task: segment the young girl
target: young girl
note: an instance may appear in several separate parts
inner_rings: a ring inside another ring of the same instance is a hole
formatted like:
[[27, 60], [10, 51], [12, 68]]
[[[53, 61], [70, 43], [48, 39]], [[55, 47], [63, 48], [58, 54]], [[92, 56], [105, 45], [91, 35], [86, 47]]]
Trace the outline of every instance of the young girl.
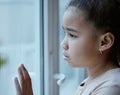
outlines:
[[[63, 57], [71, 67], [78, 68], [86, 68], [88, 72], [88, 76], [79, 86], [75, 94], [76, 95], [120, 95], [120, 68], [119, 64], [120, 58], [120, 1], [118, 0], [71, 0], [64, 14], [63, 19], [63, 28], [65, 32], [65, 36], [63, 41], [61, 45], [63, 49]], [[33, 93], [30, 79], [29, 75], [27, 71], [23, 65], [22, 64], [19, 68], [20, 81], [21, 79], [20, 86], [17, 78], [15, 78], [15, 82], [18, 95], [33, 95]]]

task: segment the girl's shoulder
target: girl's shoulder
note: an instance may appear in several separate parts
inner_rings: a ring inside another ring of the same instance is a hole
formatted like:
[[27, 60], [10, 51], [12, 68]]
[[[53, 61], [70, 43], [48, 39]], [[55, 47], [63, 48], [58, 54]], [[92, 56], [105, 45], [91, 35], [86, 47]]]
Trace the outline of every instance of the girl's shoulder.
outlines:
[[104, 86], [107, 85], [105, 86], [110, 85], [120, 85], [120, 68], [117, 68], [109, 70], [99, 77], [94, 80], [93, 84], [104, 85]]
[[[120, 68], [115, 68], [117, 69], [112, 69], [106, 72], [100, 76], [93, 80], [85, 87], [85, 83], [87, 82], [89, 78], [84, 79], [80, 84], [77, 90], [75, 95], [80, 95], [81, 92], [83, 92], [83, 95], [95, 95], [93, 94], [90, 93], [95, 93], [99, 92], [100, 91], [101, 93], [101, 90], [104, 91], [108, 90], [112, 88], [114, 89], [110, 91], [115, 91], [115, 92], [119, 91], [120, 93], [120, 90], [117, 90], [117, 88], [120, 89]], [[113, 90], [115, 89], [118, 91]], [[110, 94], [105, 94], [108, 95]], [[94, 94], [96, 95], [98, 94]]]
[[95, 81], [94, 80], [93, 84], [90, 85], [95, 87], [91, 87], [91, 89], [90, 93], [93, 93], [89, 95], [98, 95], [95, 93], [99, 93], [99, 95], [120, 95], [120, 68], [116, 68], [118, 69], [113, 69], [107, 72]]

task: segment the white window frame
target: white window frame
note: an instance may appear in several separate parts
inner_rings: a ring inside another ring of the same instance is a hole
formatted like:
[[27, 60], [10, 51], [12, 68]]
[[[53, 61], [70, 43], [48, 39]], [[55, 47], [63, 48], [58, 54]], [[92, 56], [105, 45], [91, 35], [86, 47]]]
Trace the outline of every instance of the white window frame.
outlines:
[[59, 0], [44, 0], [44, 95], [59, 95], [59, 88], [56, 82], [55, 82], [56, 80], [54, 79], [54, 75], [59, 72], [59, 51], [58, 53], [59, 49], [59, 21]]

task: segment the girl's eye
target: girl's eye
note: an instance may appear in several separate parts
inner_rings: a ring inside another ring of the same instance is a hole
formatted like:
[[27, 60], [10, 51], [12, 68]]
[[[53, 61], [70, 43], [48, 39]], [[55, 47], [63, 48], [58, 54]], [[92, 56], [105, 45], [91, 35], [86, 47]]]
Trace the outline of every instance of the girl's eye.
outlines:
[[64, 36], [67, 35], [72, 38], [77, 38], [77, 36], [71, 33], [67, 32], [64, 31]]
[[69, 36], [72, 38], [77, 38], [77, 36], [70, 33]]

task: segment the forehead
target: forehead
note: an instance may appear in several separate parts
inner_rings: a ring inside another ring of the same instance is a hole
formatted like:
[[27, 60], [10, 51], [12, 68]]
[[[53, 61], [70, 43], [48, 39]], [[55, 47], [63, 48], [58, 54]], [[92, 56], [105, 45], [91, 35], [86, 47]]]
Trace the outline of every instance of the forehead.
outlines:
[[81, 10], [80, 10], [75, 7], [69, 7], [65, 12], [63, 16], [63, 27], [69, 27], [75, 29], [79, 31], [80, 29], [80, 31], [84, 30], [85, 31], [90, 31], [88, 32], [92, 31], [92, 32], [97, 30], [94, 26], [94, 24], [93, 23], [86, 20], [86, 13]]
[[63, 16], [63, 25], [64, 27], [68, 26], [75, 27], [85, 27], [87, 25], [88, 27], [89, 23], [89, 22], [86, 21], [85, 18], [86, 17], [84, 12], [80, 10], [79, 10], [75, 7], [69, 7], [65, 12]]

